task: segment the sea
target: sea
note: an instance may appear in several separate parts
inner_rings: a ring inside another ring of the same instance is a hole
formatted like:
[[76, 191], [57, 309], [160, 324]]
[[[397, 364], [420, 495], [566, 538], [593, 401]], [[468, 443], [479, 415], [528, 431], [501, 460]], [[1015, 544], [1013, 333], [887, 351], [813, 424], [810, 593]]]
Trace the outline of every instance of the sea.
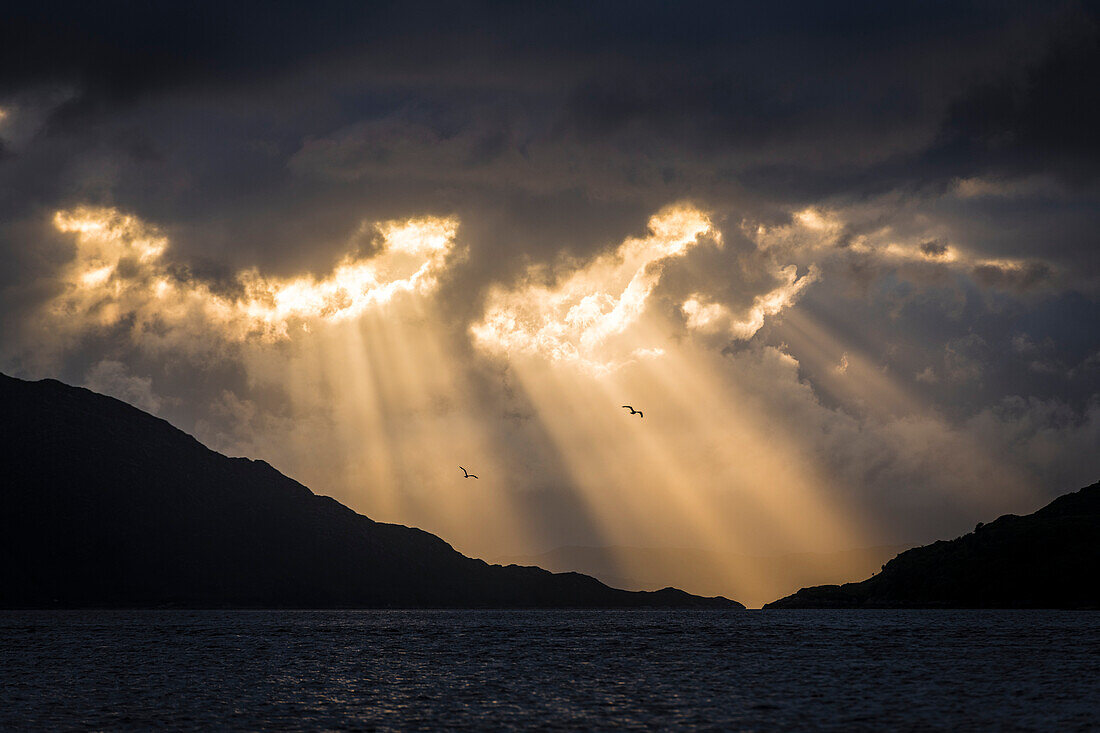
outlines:
[[582, 611], [491, 610], [269, 611], [0, 611], [0, 730], [267, 729], [300, 730], [712, 729], [751, 731], [1100, 730], [1100, 611], [672, 611], [668, 610]]

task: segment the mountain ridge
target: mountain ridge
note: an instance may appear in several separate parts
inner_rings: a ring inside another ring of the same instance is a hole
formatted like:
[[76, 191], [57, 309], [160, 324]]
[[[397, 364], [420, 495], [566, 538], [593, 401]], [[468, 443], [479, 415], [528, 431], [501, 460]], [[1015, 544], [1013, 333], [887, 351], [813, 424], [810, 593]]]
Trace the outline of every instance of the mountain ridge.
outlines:
[[701, 598], [673, 588], [644, 593], [615, 589], [579, 573], [554, 574], [540, 568], [493, 565], [462, 555], [442, 539], [420, 529], [376, 522], [280, 473], [265, 461], [223, 456], [167, 422], [114, 398], [54, 380], [27, 381], [0, 374], [0, 450], [6, 475], [0, 498], [0, 607], [56, 606], [315, 607], [651, 607], [744, 608], [727, 598]]
[[1029, 515], [1006, 514], [960, 537], [906, 550], [884, 566], [881, 572], [861, 582], [809, 587], [765, 605], [764, 609], [813, 608], [1100, 608], [1100, 529], [1100, 481], [1057, 498]]

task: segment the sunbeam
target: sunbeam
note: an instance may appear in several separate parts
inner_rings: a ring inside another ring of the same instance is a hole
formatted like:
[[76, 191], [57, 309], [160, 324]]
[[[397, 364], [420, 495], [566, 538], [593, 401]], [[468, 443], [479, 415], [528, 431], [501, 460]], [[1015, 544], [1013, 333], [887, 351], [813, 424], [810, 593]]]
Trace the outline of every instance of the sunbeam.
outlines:
[[[540, 551], [568, 536], [603, 545], [622, 577], [645, 575], [636, 553], [613, 548], [675, 547], [705, 550], [722, 559], [716, 571], [739, 598], [763, 602], [776, 586], [748, 556], [867, 547], [897, 533], [874, 514], [875, 503], [923, 508], [930, 500], [977, 513], [1008, 500], [1022, 506], [1032, 499], [1027, 483], [963, 429], [953, 426], [879, 365], [796, 304], [823, 276], [815, 263], [795, 265], [844, 230], [839, 214], [822, 209], [796, 211], [786, 226], [745, 228], [757, 271], [741, 285], [747, 292], [684, 290], [683, 279], [704, 283], [725, 244], [709, 213], [681, 202], [650, 217], [645, 236], [627, 238], [590, 258], [531, 266], [512, 284], [489, 287], [481, 316], [468, 323], [455, 319], [436, 295], [470, 245], [459, 243], [457, 218], [427, 217], [360, 225], [349, 242], [372, 232], [377, 246], [365, 255], [353, 247], [326, 276], [270, 277], [251, 267], [217, 288], [173, 261], [170, 241], [156, 227], [114, 209], [82, 207], [56, 212], [54, 225], [75, 238], [75, 258], [61, 271], [61, 288], [42, 316], [63, 340], [120, 331], [138, 353], [179, 354], [199, 368], [229, 358], [243, 370], [247, 396], [224, 390], [195, 424], [200, 436], [224, 451], [268, 456], [275, 465], [380, 521], [414, 525], [439, 534], [470, 554], [490, 557]], [[936, 460], [967, 479], [986, 475], [996, 490], [973, 487], [963, 495], [903, 494], [906, 480], [921, 481]], [[850, 489], [880, 470], [866, 455], [892, 452], [893, 496], [859, 502]], [[901, 248], [864, 237], [850, 246], [891, 259], [965, 259], [940, 247]], [[828, 575], [832, 561], [808, 554], [803, 564]], [[770, 321], [776, 323], [780, 344], [754, 339]], [[635, 405], [645, 416], [626, 413], [622, 404]], [[461, 465], [479, 478], [465, 479]]]

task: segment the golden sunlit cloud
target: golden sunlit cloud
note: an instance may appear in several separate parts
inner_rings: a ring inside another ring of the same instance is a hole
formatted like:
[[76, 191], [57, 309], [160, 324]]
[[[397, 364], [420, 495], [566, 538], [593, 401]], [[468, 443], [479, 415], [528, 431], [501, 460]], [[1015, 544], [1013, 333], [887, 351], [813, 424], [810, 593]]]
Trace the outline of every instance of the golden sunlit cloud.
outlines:
[[[988, 259], [947, 241], [952, 239], [950, 231], [945, 226], [922, 221], [919, 234], [902, 234], [889, 224], [881, 224], [855, 233], [847, 212], [819, 207], [809, 207], [793, 213], [790, 224], [769, 227], [744, 221], [741, 229], [762, 251], [806, 258], [820, 263], [845, 254], [855, 254], [870, 257], [884, 264], [897, 266], [931, 264], [942, 265], [964, 272], [994, 269], [1003, 273], [1006, 280], [1020, 279], [1046, 265], [1035, 261], [1010, 258]], [[974, 180], [958, 184], [968, 191], [978, 185]], [[701, 307], [690, 306], [700, 312], [697, 318], [706, 318], [710, 313]]]
[[497, 288], [490, 292], [484, 318], [469, 329], [476, 344], [489, 352], [508, 355], [539, 355], [553, 362], [571, 363], [598, 373], [613, 370], [627, 362], [659, 355], [661, 350], [649, 345], [635, 345], [625, 350], [625, 358], [616, 358], [608, 354], [607, 343], [638, 322], [644, 312], [647, 300], [660, 280], [665, 263], [686, 253], [706, 236], [720, 246], [720, 235], [703, 211], [688, 205], [665, 208], [648, 221], [649, 235], [643, 238], [628, 238], [613, 252], [601, 256], [550, 285], [539, 284], [539, 273], [533, 269], [524, 285], [512, 290]]
[[812, 265], [806, 274], [798, 278], [796, 266], [790, 265], [775, 272], [781, 284], [769, 292], [756, 296], [752, 306], [746, 315], [739, 318], [724, 304], [713, 302], [707, 303], [704, 295], [694, 294], [682, 304], [681, 308], [686, 318], [686, 324], [690, 329], [710, 332], [725, 331], [737, 340], [747, 340], [757, 333], [763, 325], [766, 317], [777, 314], [794, 303], [805, 288], [819, 278], [819, 270]]
[[76, 257], [63, 274], [68, 289], [53, 304], [54, 314], [108, 327], [130, 316], [136, 330], [155, 331], [162, 327], [196, 324], [230, 341], [286, 339], [294, 328], [308, 330], [311, 321], [334, 322], [353, 318], [402, 294], [432, 293], [452, 251], [458, 224], [455, 219], [427, 217], [370, 225], [382, 237], [380, 250], [367, 258], [347, 254], [326, 278], [305, 275], [291, 278], [269, 278], [253, 268], [236, 273], [236, 288], [227, 293], [214, 292], [206, 283], [175, 276], [163, 258], [169, 242], [156, 228], [111, 208], [81, 207], [55, 213], [54, 224], [61, 231], [76, 234]]

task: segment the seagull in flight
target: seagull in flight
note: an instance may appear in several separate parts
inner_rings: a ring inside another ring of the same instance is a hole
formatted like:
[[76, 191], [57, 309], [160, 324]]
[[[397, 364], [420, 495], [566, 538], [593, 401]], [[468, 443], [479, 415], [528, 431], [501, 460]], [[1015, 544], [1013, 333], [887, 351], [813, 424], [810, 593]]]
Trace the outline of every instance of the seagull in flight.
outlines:
[[465, 468], [460, 466], [460, 468], [463, 472], [464, 474], [464, 478], [469, 478], [478, 479], [478, 476], [471, 474], [469, 474]]
[[642, 411], [634, 409], [631, 405], [623, 405], [622, 407], [630, 410], [630, 415], [637, 414], [641, 418], [645, 416]]

